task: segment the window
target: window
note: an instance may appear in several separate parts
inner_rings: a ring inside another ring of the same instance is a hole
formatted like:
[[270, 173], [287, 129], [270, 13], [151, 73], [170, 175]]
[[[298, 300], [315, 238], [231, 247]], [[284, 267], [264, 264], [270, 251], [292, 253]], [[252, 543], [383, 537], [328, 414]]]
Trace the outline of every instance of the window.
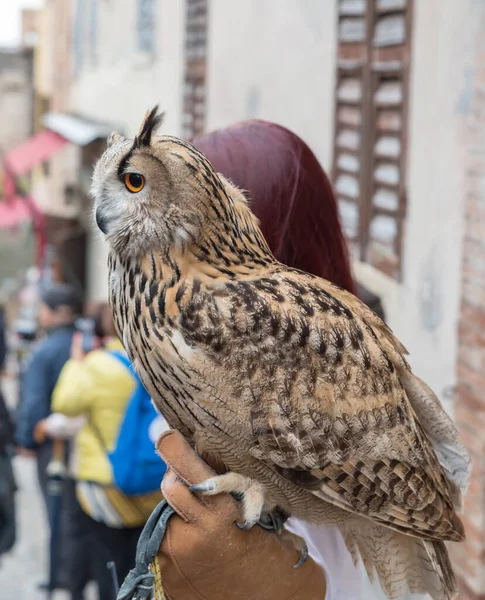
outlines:
[[89, 37], [89, 42], [90, 60], [92, 65], [96, 64], [97, 54], [98, 14], [99, 0], [91, 0], [90, 9]]
[[138, 19], [137, 23], [138, 37], [138, 49], [147, 53], [154, 54], [155, 50], [155, 0], [138, 0]]
[[362, 261], [370, 264], [396, 279], [400, 277], [403, 227], [406, 205], [405, 180], [406, 136], [412, 0], [339, 0], [337, 70], [333, 178], [343, 226], [354, 256]]
[[186, 0], [186, 29], [185, 52], [185, 70], [184, 93], [183, 112], [182, 135], [187, 138], [192, 138], [203, 133], [205, 125], [206, 97], [206, 68], [207, 46], [208, 0]]
[[27, 47], [32, 47], [36, 46], [37, 42], [38, 42], [39, 36], [37, 31], [33, 29], [29, 29], [24, 32], [23, 40], [23, 44]]
[[82, 68], [84, 56], [84, 0], [77, 0], [76, 3], [75, 13], [73, 27], [73, 48], [74, 70], [75, 75], [78, 75]]

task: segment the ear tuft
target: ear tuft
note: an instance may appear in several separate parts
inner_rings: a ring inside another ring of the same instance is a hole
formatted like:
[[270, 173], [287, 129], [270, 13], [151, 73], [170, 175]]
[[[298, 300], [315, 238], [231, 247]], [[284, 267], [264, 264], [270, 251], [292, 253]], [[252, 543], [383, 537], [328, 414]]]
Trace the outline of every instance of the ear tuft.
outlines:
[[138, 134], [135, 138], [134, 142], [134, 146], [139, 147], [143, 146], [147, 147], [150, 145], [153, 132], [159, 128], [163, 122], [165, 114], [158, 112], [159, 108], [157, 104], [152, 110], [147, 112]]

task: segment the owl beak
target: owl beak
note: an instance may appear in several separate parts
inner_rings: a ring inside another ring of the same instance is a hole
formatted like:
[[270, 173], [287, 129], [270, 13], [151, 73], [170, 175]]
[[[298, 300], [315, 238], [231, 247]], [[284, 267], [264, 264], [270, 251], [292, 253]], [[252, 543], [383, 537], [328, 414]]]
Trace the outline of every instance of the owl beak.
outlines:
[[100, 210], [97, 210], [95, 216], [97, 225], [101, 232], [106, 235], [108, 230], [108, 226], [107, 219], [101, 214]]

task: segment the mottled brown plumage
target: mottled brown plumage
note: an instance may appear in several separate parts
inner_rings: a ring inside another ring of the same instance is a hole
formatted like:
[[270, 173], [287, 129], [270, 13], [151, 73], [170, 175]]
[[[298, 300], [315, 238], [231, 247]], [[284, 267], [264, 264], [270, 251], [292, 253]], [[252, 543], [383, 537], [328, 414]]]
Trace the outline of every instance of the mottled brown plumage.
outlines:
[[[110, 298], [119, 334], [146, 387], [171, 426], [180, 430], [201, 452], [210, 455], [235, 474], [211, 482], [214, 491], [246, 491], [245, 516], [251, 523], [276, 507], [286, 513], [315, 522], [338, 523], [353, 557], [361, 556], [371, 578], [376, 572], [389, 597], [396, 598], [406, 590], [430, 593], [436, 600], [454, 597], [456, 585], [443, 541], [463, 539], [463, 528], [456, 514], [468, 476], [468, 455], [457, 442], [456, 429], [431, 390], [409, 370], [404, 349], [381, 320], [352, 295], [319, 278], [281, 265], [272, 255], [241, 192], [215, 173], [209, 162], [188, 143], [173, 137], [152, 135], [157, 119], [152, 111], [134, 142], [116, 136], [95, 169], [93, 188], [97, 220], [110, 244]], [[144, 189], [131, 194], [124, 184], [127, 172], [143, 176]]]

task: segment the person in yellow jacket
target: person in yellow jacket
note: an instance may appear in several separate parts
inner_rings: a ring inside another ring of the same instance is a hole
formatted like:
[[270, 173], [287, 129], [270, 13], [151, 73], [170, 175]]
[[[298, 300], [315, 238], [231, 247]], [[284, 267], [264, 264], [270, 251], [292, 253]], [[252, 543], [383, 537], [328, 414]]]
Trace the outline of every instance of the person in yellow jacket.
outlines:
[[114, 447], [119, 429], [128, 403], [135, 389], [136, 383], [130, 372], [110, 351], [123, 351], [121, 343], [115, 336], [109, 308], [104, 305], [100, 310], [102, 326], [106, 337], [103, 347], [84, 354], [82, 336], [74, 336], [72, 345], [71, 358], [65, 365], [60, 375], [52, 397], [52, 411], [72, 418], [85, 416], [85, 423], [75, 438], [73, 474], [76, 481], [76, 489], [79, 502], [87, 517], [87, 525], [90, 532], [92, 567], [99, 587], [100, 598], [108, 600], [115, 598], [113, 584], [105, 564], [114, 561], [120, 584], [135, 563], [136, 544], [141, 530], [152, 510], [162, 498], [161, 493], [149, 494], [142, 496], [126, 496], [114, 486], [111, 465], [107, 455]]

